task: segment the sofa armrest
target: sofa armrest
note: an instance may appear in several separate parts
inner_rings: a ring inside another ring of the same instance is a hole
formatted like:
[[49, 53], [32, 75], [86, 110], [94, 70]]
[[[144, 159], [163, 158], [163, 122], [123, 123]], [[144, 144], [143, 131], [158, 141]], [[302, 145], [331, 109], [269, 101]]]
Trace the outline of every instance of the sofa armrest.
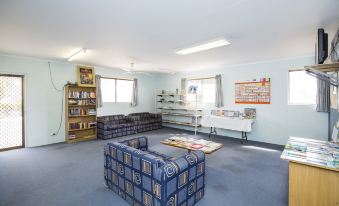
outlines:
[[[204, 195], [205, 177], [205, 154], [201, 151], [197, 150], [187, 154], [163, 165], [160, 169], [161, 171], [161, 191], [162, 201], [164, 201], [165, 205], [175, 200], [175, 197], [181, 197], [177, 201], [178, 205], [184, 201], [188, 201], [192, 196], [196, 196], [193, 199], [194, 203], [201, 199]], [[183, 190], [187, 190], [184, 193]]]

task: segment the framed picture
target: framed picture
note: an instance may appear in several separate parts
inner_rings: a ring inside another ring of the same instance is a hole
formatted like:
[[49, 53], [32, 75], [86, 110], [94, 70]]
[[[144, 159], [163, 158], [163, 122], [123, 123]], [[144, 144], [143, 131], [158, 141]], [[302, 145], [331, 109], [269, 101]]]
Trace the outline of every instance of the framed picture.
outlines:
[[89, 87], [96, 87], [95, 81], [95, 77], [94, 68], [92, 67], [81, 66], [77, 66], [77, 76], [78, 86]]

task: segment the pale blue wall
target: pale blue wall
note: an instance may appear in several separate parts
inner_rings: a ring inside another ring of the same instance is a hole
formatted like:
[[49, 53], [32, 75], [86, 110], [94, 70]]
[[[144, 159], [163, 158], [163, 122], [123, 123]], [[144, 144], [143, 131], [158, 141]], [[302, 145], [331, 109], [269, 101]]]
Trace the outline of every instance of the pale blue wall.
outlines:
[[[163, 76], [158, 79], [158, 84], [163, 86], [158, 89], [173, 90], [180, 87], [180, 79], [183, 77], [196, 77], [209, 76], [218, 74], [222, 74], [223, 78], [224, 104], [226, 109], [236, 109], [241, 110], [246, 107], [252, 107], [257, 108], [257, 119], [252, 132], [248, 136], [250, 140], [279, 144], [284, 145], [289, 136], [295, 136], [304, 137], [327, 140], [327, 114], [315, 112], [314, 106], [292, 106], [288, 105], [288, 70], [295, 68], [303, 68], [304, 65], [309, 65], [313, 64], [313, 57], [300, 58], [283, 60], [261, 62], [250, 64], [228, 66], [223, 69], [215, 70], [206, 70], [199, 72], [194, 72], [169, 76]], [[271, 104], [267, 105], [242, 105], [234, 103], [234, 83], [237, 81], [249, 80], [262, 77], [271, 77]], [[219, 134], [238, 138], [242, 135], [238, 132], [224, 131], [219, 130]], [[207, 132], [207, 129], [202, 129], [201, 132]], [[191, 129], [189, 126], [185, 129]]]
[[[225, 108], [234, 109], [241, 109], [245, 107], [257, 107], [257, 121], [254, 126], [253, 131], [249, 136], [249, 139], [265, 142], [280, 144], [284, 144], [289, 136], [296, 136], [307, 137], [327, 140], [327, 115], [322, 113], [315, 112], [313, 106], [288, 106], [287, 101], [288, 93], [287, 88], [288, 84], [288, 69], [295, 68], [299, 68], [313, 63], [313, 57], [264, 62], [252, 64], [228, 66], [221, 70], [210, 70], [185, 74], [158, 76], [136, 76], [139, 80], [139, 100], [140, 104], [137, 108], [132, 108], [126, 103], [109, 103], [104, 105], [104, 107], [98, 110], [98, 115], [121, 114], [127, 114], [132, 112], [155, 111], [155, 90], [173, 90], [180, 87], [180, 81], [181, 77], [209, 76], [221, 73], [223, 77]], [[57, 129], [60, 118], [61, 106], [61, 94], [55, 91], [50, 82], [47, 60], [42, 60], [29, 58], [0, 56], [0, 73], [17, 74], [21, 74], [25, 75], [25, 87], [26, 145], [30, 147], [64, 141], [64, 123], [63, 121], [60, 133], [56, 136], [50, 136]], [[234, 105], [234, 82], [240, 80], [246, 80], [260, 77], [270, 77], [272, 82], [272, 101], [270, 105]], [[76, 65], [60, 62], [52, 64], [53, 78], [58, 88], [60, 88], [68, 81], [76, 81]], [[123, 71], [100, 67], [96, 67], [96, 73], [103, 76], [112, 77], [133, 78], [130, 76], [122, 75]], [[221, 132], [219, 130], [219, 134], [235, 137], [240, 137], [239, 133], [225, 131]], [[208, 130], [201, 130], [205, 132]]]
[[[51, 136], [57, 129], [60, 121], [61, 109], [61, 100], [62, 94], [54, 90], [50, 82], [50, 79], [47, 60], [34, 59], [30, 58], [3, 56], [0, 55], [0, 73], [9, 74], [18, 74], [25, 75], [25, 126], [26, 146], [31, 147], [65, 141], [65, 124], [63, 120], [61, 127], [60, 132], [57, 136]], [[122, 70], [116, 70], [108, 68], [95, 67], [97, 74], [108, 77], [132, 78], [137, 77], [139, 82], [139, 107], [131, 108], [128, 103], [112, 103], [104, 104], [104, 107], [98, 110], [98, 115], [123, 114], [127, 114], [133, 112], [154, 111], [154, 103], [155, 89], [154, 77], [150, 76], [135, 76], [124, 75]], [[63, 62], [52, 62], [51, 66], [53, 74], [53, 78], [57, 88], [61, 88], [68, 81], [76, 82], [76, 65]]]

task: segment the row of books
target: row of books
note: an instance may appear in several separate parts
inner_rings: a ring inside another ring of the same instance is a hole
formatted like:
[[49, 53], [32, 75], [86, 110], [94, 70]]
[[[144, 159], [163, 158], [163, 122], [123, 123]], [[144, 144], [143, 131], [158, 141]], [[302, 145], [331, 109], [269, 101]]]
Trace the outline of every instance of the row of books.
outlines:
[[86, 115], [95, 115], [96, 113], [96, 109], [94, 108], [82, 109], [84, 108], [72, 108], [70, 109], [69, 110], [69, 116], [73, 116]]
[[91, 128], [95, 128], [97, 123], [95, 122], [97, 121], [94, 121], [90, 122], [79, 122], [69, 123], [69, 130], [84, 129]]
[[69, 105], [80, 105], [78, 106], [87, 105], [96, 105], [96, 100], [94, 99], [76, 100], [77, 99], [69, 99], [68, 102]]
[[69, 94], [69, 98], [96, 98], [96, 93], [94, 92], [78, 91], [70, 91]]
[[221, 110], [211, 110], [211, 115], [227, 117], [237, 118], [241, 117], [249, 119], [255, 119], [256, 117], [256, 109], [254, 108], [245, 108], [243, 113], [239, 111], [227, 110], [219, 109]]
[[282, 158], [292, 160], [304, 162], [328, 167], [335, 168], [339, 169], [339, 144], [331, 142], [301, 138], [295, 138], [291, 137], [288, 141], [282, 154]]

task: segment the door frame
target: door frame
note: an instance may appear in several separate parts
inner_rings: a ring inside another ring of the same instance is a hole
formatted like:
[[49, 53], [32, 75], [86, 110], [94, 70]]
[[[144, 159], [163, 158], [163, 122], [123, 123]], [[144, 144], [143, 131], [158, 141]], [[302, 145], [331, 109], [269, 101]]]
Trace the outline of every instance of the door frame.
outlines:
[[17, 146], [8, 148], [0, 149], [0, 152], [5, 151], [22, 148], [25, 148], [25, 110], [24, 112], [25, 106], [25, 89], [24, 82], [25, 84], [24, 77], [25, 77], [24, 75], [10, 74], [6, 74], [0, 73], [0, 76], [16, 77], [20, 77], [21, 79], [22, 85], [21, 89], [22, 101], [21, 111], [22, 115], [22, 144], [21, 146]]

